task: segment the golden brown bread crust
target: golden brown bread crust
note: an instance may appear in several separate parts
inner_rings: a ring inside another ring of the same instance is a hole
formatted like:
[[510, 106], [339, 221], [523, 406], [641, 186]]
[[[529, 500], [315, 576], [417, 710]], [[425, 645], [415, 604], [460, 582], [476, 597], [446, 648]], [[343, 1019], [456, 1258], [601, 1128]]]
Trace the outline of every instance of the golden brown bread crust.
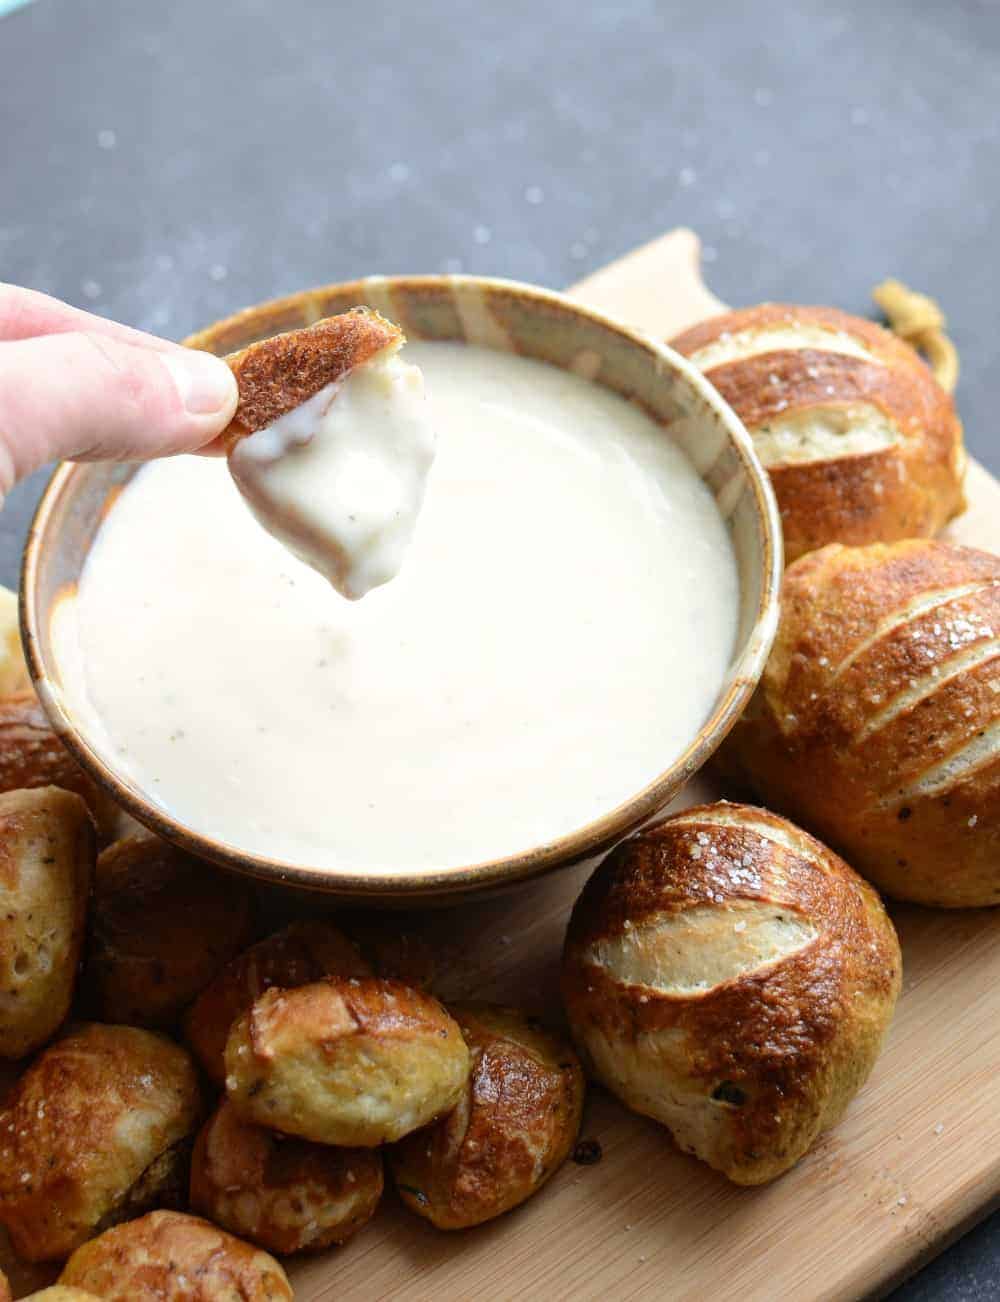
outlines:
[[594, 1073], [629, 1106], [666, 1123], [678, 1143], [741, 1185], [770, 1181], [798, 1161], [821, 1131], [835, 1124], [874, 1064], [898, 994], [902, 964], [896, 934], [875, 892], [836, 855], [792, 824], [760, 808], [722, 803], [688, 809], [624, 843], [595, 871], [573, 910], [563, 955], [563, 994], [574, 1038]]
[[122, 1222], [136, 1218], [155, 1208], [162, 1209], [187, 1210], [192, 1149], [194, 1144], [194, 1134], [188, 1134], [153, 1160], [136, 1181], [100, 1221], [96, 1229], [102, 1231]]
[[272, 1257], [197, 1217], [169, 1211], [156, 1211], [105, 1232], [76, 1250], [63, 1269], [59, 1282], [92, 1291], [107, 1302], [220, 1302], [224, 1299], [242, 1302], [292, 1302], [293, 1292], [284, 1271]]
[[[420, 934], [418, 920], [393, 912], [390, 918], [384, 912], [373, 914], [351, 914], [349, 931], [372, 969], [368, 974], [399, 980], [410, 986], [431, 989], [440, 962], [440, 955], [425, 936]], [[341, 973], [341, 975], [363, 975], [360, 973]]]
[[[96, 1295], [84, 1290], [71, 1286], [56, 1284], [29, 1295], [23, 1302], [101, 1302]], [[3, 1295], [0, 1291], [0, 1302], [3, 1302]]]
[[[237, 379], [240, 398], [233, 418], [220, 437], [229, 452], [239, 440], [274, 423], [281, 416], [304, 403], [329, 384], [344, 379], [349, 372], [385, 350], [399, 347], [404, 340], [400, 329], [371, 309], [362, 307], [318, 322], [313, 326], [276, 335], [249, 346], [225, 358]], [[211, 350], [211, 341], [206, 339], [201, 345]]]
[[185, 1038], [207, 1074], [219, 1086], [225, 1082], [224, 1051], [232, 1025], [267, 989], [275, 986], [287, 989], [315, 982], [328, 975], [359, 977], [371, 975], [371, 970], [351, 941], [332, 924], [321, 919], [294, 923], [259, 942], [231, 961], [201, 993], [184, 1019]]
[[911, 541], [856, 549], [831, 546], [800, 560], [785, 573], [779, 631], [759, 688], [717, 759], [722, 775], [749, 784], [761, 798], [799, 820], [847, 854], [860, 872], [896, 898], [948, 907], [1000, 904], [1000, 558], [941, 542]]
[[254, 926], [252, 893], [244, 882], [181, 851], [146, 830], [113, 843], [98, 858], [84, 983], [92, 1015], [98, 1020], [150, 1027], [171, 1027], [181, 1013], [236, 954], [252, 941]]
[[338, 1148], [285, 1137], [241, 1119], [225, 1097], [201, 1130], [195, 1146], [191, 1170], [190, 1209], [239, 1236], [279, 1255], [317, 1250], [347, 1241], [372, 1218], [383, 1192], [382, 1156], [377, 1150]]
[[102, 843], [111, 834], [118, 812], [112, 801], [78, 766], [50, 726], [43, 710], [34, 694], [25, 692], [0, 700], [0, 792], [49, 786], [56, 786], [76, 793], [84, 799], [94, 817]]
[[[831, 308], [766, 304], [710, 318], [673, 339], [671, 345], [687, 357], [738, 334], [799, 327], [831, 335], [831, 352], [819, 346], [786, 347], [719, 364], [708, 357], [705, 374], [739, 415], [757, 441], [768, 429], [768, 422], [798, 412], [841, 410], [864, 404], [875, 409], [895, 427], [900, 438], [890, 446], [811, 460], [769, 464], [768, 469], [781, 511], [787, 561], [833, 541], [856, 544], [932, 535], [964, 508], [962, 429], [950, 397], [942, 390], [916, 352], [894, 335], [872, 323]], [[834, 350], [837, 333], [855, 341], [869, 357], [854, 357]]]
[[[136, 1028], [90, 1024], [76, 1028], [44, 1050], [14, 1086], [0, 1115], [0, 1222], [6, 1225], [16, 1253], [30, 1261], [60, 1259], [80, 1244], [127, 1203], [132, 1211], [142, 1210], [128, 1196], [150, 1167], [196, 1130], [202, 1111], [196, 1068], [185, 1051], [162, 1036]], [[146, 1179], [146, 1194], [155, 1199], [158, 1189]], [[172, 1162], [162, 1172], [167, 1180], [173, 1176]]]
[[227, 1093], [242, 1117], [316, 1142], [348, 1147], [371, 1147], [398, 1139], [455, 1107], [471, 1069], [469, 1053], [459, 1027], [431, 995], [388, 979], [331, 977], [293, 990], [269, 989], [234, 1023], [225, 1051]]
[[93, 874], [96, 848], [93, 821], [80, 796], [54, 787], [0, 793], [0, 1058], [17, 1059], [35, 1051], [55, 1033], [69, 1011], [83, 942], [87, 903]]
[[917, 354], [891, 332], [868, 320], [832, 307], [769, 302], [716, 315], [695, 324], [676, 336], [670, 345], [686, 355], [699, 351], [714, 343], [727, 331], [732, 335], [742, 330], [787, 325], [799, 322], [818, 325], [834, 334], [838, 332], [854, 337], [872, 353], [911, 358]]
[[566, 1042], [517, 1010], [477, 1004], [450, 1007], [473, 1054], [473, 1065], [466, 1091], [458, 1106], [432, 1126], [408, 1136], [390, 1150], [389, 1159], [397, 1189], [406, 1205], [441, 1229], [458, 1229], [480, 1224], [520, 1204], [537, 1191], [562, 1164], [576, 1141], [581, 1119], [585, 1085], [580, 1063]]

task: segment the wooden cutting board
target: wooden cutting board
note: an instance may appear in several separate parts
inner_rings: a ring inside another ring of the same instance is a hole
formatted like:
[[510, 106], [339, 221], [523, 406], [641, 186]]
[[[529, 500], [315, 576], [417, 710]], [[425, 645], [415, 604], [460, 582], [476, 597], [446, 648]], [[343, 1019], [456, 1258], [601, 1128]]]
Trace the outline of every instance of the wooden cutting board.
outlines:
[[[680, 1299], [702, 1302], [844, 1299], [887, 1290], [1000, 1202], [1000, 1112], [992, 1091], [1000, 1062], [1000, 911], [940, 912], [900, 906], [893, 910], [904, 952], [904, 991], [884, 1054], [844, 1121], [783, 1179], [757, 1190], [740, 1189], [675, 1149], [664, 1129], [629, 1113], [598, 1088], [590, 1092], [582, 1135], [599, 1140], [604, 1158], [592, 1167], [567, 1163], [540, 1195], [518, 1210], [473, 1231], [444, 1234], [404, 1211], [389, 1192], [373, 1224], [343, 1249], [288, 1264], [299, 1302], [443, 1300]], [[572, 869], [528, 886], [508, 897], [414, 918], [440, 952], [442, 996], [477, 996], [520, 1004], [551, 1019], [558, 1016], [558, 962], [565, 922], [585, 875]], [[698, 238], [678, 229], [574, 286], [570, 295], [663, 337], [724, 308], [700, 283]], [[1000, 484], [975, 464], [969, 475], [970, 509], [948, 533], [958, 541], [1000, 551]], [[699, 778], [674, 802], [677, 808], [718, 794]], [[12, 1277], [20, 1292], [39, 1284], [41, 1275], [21, 1270]]]

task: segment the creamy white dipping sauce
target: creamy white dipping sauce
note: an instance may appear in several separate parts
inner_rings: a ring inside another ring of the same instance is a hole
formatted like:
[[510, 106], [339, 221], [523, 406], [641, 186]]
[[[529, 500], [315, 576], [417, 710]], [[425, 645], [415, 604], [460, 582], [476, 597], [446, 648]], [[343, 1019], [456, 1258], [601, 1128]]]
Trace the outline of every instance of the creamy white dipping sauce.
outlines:
[[342, 595], [355, 600], [398, 574], [422, 505], [427, 477], [434, 456], [435, 440], [420, 368], [402, 360], [393, 347], [353, 370], [265, 428], [239, 441], [229, 458], [231, 473], [260, 523], [299, 558], [329, 579]]
[[399, 576], [358, 603], [345, 600], [257, 525], [221, 462], [191, 456], [151, 463], [138, 472], [102, 522], [74, 599], [61, 604], [54, 632], [71, 706], [114, 765], [166, 810], [189, 826], [241, 849], [306, 865], [356, 869], [449, 867], [518, 853], [580, 828], [632, 796], [676, 759], [707, 717], [726, 673], [737, 631], [738, 583], [732, 544], [714, 501], [684, 456], [645, 414], [612, 393], [544, 363], [462, 345], [416, 342], [406, 352], [425, 374], [438, 432], [437, 455], [405, 565]]

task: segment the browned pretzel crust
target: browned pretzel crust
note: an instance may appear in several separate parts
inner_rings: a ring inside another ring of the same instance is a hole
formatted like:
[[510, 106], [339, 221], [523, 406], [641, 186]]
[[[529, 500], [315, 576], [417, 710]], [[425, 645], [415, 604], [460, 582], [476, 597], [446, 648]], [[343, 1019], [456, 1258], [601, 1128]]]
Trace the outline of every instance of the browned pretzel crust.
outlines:
[[361, 307], [320, 321], [310, 327], [279, 334], [251, 345], [224, 358], [237, 378], [239, 397], [235, 415], [220, 437], [228, 452], [245, 436], [267, 427], [284, 414], [307, 401], [323, 388], [340, 379], [384, 350], [397, 348], [405, 341], [401, 329], [368, 307]]
[[[911, 346], [876, 324], [832, 308], [768, 303], [715, 316], [674, 337], [670, 345], [688, 357], [735, 334], [755, 335], [761, 345], [749, 355], [705, 364], [705, 374], [757, 439], [773, 420], [831, 408], [874, 410], [895, 429], [897, 437], [886, 447], [818, 454], [806, 460], [770, 460], [767, 469], [781, 510], [786, 562], [834, 541], [855, 545], [933, 535], [964, 508], [963, 483], [965, 464], [961, 425], [952, 401]], [[777, 327], [788, 332], [829, 332], [830, 348], [824, 348], [823, 339], [766, 347], [767, 333]], [[867, 353], [863, 359], [837, 350], [836, 336], [847, 336]]]
[[835, 846], [879, 889], [901, 900], [948, 909], [1000, 905], [1000, 706], [997, 633], [1000, 629], [1000, 556], [939, 541], [908, 540], [853, 549], [832, 544], [789, 566], [782, 588], [780, 626], [757, 693], [713, 763], [725, 779], [750, 786], [770, 807], [796, 819]]

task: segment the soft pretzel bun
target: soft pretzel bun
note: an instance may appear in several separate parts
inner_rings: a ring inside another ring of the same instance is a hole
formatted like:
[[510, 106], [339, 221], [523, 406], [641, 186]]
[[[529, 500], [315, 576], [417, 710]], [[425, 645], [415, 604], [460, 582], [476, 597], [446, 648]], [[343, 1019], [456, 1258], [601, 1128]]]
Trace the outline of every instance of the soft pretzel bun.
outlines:
[[831, 542], [859, 544], [933, 535], [964, 508], [962, 429], [952, 401], [911, 346], [875, 324], [831, 308], [766, 304], [713, 317], [672, 339], [672, 346], [698, 365], [747, 426], [774, 487], [782, 517], [787, 562]]
[[253, 897], [245, 882], [191, 856], [144, 829], [112, 844], [99, 855], [89, 922], [90, 935], [85, 981], [91, 1014], [103, 1021], [154, 1027], [171, 1027], [189, 1004], [253, 936]]
[[456, 1107], [432, 1126], [408, 1136], [390, 1150], [389, 1160], [399, 1194], [408, 1207], [442, 1229], [459, 1229], [482, 1223], [526, 1201], [557, 1171], [576, 1142], [584, 1098], [584, 1077], [576, 1056], [565, 1041], [518, 1010], [482, 1004], [449, 1006], [473, 1054], [473, 1067], [465, 1092]]
[[241, 1119], [225, 1097], [199, 1133], [191, 1160], [191, 1209], [226, 1229], [272, 1252], [284, 1255], [304, 1251], [313, 1251], [346, 1241], [372, 1218], [383, 1191], [383, 1160], [378, 1150], [334, 1147], [286, 1137]]
[[[242, 439], [273, 424], [277, 419], [307, 401], [328, 385], [345, 378], [351, 371], [387, 349], [396, 350], [405, 339], [400, 329], [370, 308], [362, 307], [319, 321], [310, 327], [274, 335], [224, 358], [236, 377], [240, 397], [232, 420], [219, 437], [228, 452]], [[201, 347], [213, 351], [208, 331], [199, 341]]]
[[902, 964], [896, 935], [875, 891], [833, 853], [791, 823], [763, 809], [724, 803], [691, 808], [628, 840], [608, 857], [588, 882], [572, 913], [563, 958], [563, 994], [574, 1038], [595, 1075], [629, 1107], [666, 1124], [678, 1145], [742, 1185], [773, 1180], [802, 1157], [819, 1133], [836, 1124], [876, 1060], [898, 994]]
[[77, 764], [52, 728], [44, 710], [33, 692], [24, 692], [0, 699], [0, 792], [54, 786], [77, 793], [84, 799], [94, 818], [102, 844], [112, 838], [119, 814], [117, 808], [99, 786], [91, 780]]
[[257, 943], [232, 960], [202, 992], [189, 1010], [184, 1021], [185, 1036], [202, 1067], [213, 1082], [221, 1086], [225, 1080], [224, 1048], [233, 1024], [266, 990], [274, 987], [287, 989], [311, 983], [330, 975], [358, 977], [371, 975], [371, 970], [353, 942], [331, 923], [321, 919], [295, 922]]
[[227, 1094], [243, 1118], [320, 1143], [351, 1147], [371, 1147], [398, 1139], [452, 1109], [459, 1100], [470, 1070], [469, 1052], [459, 1027], [434, 997], [389, 979], [335, 977], [289, 990], [273, 988], [262, 995], [232, 1027], [225, 1052]]
[[396, 979], [409, 986], [430, 990], [443, 960], [438, 948], [419, 929], [419, 923], [405, 915], [397, 916], [395, 912], [390, 917], [384, 913], [350, 914], [350, 932], [365, 959], [371, 964], [371, 974], [381, 977]]
[[271, 1256], [197, 1217], [170, 1211], [157, 1211], [107, 1231], [76, 1250], [62, 1272], [59, 1282], [91, 1291], [106, 1302], [208, 1302], [232, 1299], [242, 1302], [292, 1302], [293, 1292], [283, 1269]]
[[186, 1170], [186, 1138], [194, 1134], [201, 1117], [200, 1091], [195, 1066], [186, 1051], [158, 1034], [131, 1027], [90, 1024], [77, 1027], [42, 1052], [11, 1090], [0, 1113], [0, 1223], [5, 1224], [15, 1251], [29, 1261], [61, 1259], [99, 1229], [145, 1210], [175, 1194], [179, 1168]]
[[716, 761], [723, 775], [748, 784], [761, 798], [799, 820], [844, 852], [861, 873], [896, 898], [949, 907], [1000, 904], [1000, 557], [932, 540], [857, 548], [831, 546], [798, 561], [785, 573], [779, 631], [759, 688]]
[[0, 978], [0, 1058], [17, 1059], [41, 1047], [56, 1032], [69, 1011], [79, 966], [95, 859], [94, 825], [83, 800], [78, 795], [51, 786], [0, 794]]

